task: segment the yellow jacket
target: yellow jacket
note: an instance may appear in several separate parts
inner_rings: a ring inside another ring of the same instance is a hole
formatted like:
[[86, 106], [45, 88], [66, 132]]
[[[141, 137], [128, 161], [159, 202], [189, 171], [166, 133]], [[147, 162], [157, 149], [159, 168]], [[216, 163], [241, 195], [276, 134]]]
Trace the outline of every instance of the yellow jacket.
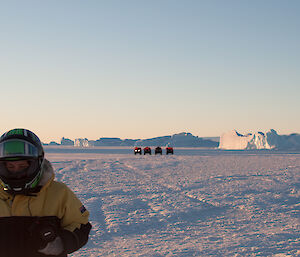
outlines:
[[4, 191], [3, 186], [0, 186], [0, 217], [23, 216], [35, 216], [39, 217], [46, 216], [57, 216], [61, 221], [61, 227], [72, 232], [77, 228], [79, 229], [82, 224], [87, 224], [88, 222], [89, 212], [84, 207], [80, 201], [72, 191], [64, 184], [60, 182], [54, 181], [54, 172], [52, 166], [49, 161], [45, 159], [42, 167], [43, 171], [43, 175], [38, 186], [42, 186], [41, 190], [33, 196], [21, 195], [16, 195], [14, 196]]

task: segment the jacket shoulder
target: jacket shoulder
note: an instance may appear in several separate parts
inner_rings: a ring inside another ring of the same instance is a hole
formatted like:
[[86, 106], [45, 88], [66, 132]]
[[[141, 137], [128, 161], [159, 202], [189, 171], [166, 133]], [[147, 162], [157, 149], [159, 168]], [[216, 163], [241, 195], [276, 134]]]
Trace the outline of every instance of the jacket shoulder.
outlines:
[[59, 196], [63, 197], [62, 196], [70, 197], [71, 195], [71, 199], [73, 197], [76, 197], [75, 194], [65, 183], [56, 181], [53, 180], [48, 187], [48, 192], [53, 195]]
[[50, 185], [50, 187], [52, 187], [58, 190], [70, 190], [70, 189], [65, 183], [54, 180], [53, 180]]

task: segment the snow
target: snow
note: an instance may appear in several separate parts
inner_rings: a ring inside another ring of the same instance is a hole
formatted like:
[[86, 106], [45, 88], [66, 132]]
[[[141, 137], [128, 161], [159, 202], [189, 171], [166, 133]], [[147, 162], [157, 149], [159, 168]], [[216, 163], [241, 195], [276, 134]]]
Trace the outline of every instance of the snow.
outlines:
[[[175, 155], [149, 156], [134, 156], [133, 152], [112, 154], [112, 149], [100, 152], [46, 152], [46, 156], [52, 163], [56, 171], [57, 180], [64, 182], [77, 194], [91, 214], [90, 219], [93, 226], [88, 245], [69, 256], [76, 257], [123, 256], [142, 256], [146, 257], [177, 256], [183, 257], [202, 256], [300, 256], [300, 225], [299, 221], [300, 199], [300, 152], [277, 152], [239, 151], [235, 152], [216, 150], [188, 150], [175, 149]], [[189, 151], [194, 154], [188, 156]]]
[[271, 129], [268, 133], [259, 132], [253, 133], [249, 133], [245, 135], [239, 133], [235, 130], [234, 130], [221, 134], [219, 148], [222, 149], [240, 150], [249, 149], [300, 149], [300, 134], [282, 135], [278, 135], [275, 130]]

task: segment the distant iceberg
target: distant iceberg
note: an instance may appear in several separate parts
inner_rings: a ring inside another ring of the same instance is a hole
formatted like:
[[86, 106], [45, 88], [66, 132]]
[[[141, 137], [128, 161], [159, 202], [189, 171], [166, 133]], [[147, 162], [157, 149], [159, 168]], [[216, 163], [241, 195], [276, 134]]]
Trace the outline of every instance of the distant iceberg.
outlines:
[[186, 132], [181, 132], [183, 133], [174, 134], [170, 136], [159, 137], [141, 140], [136, 141], [135, 145], [138, 146], [163, 146], [182, 147], [209, 147], [213, 148], [218, 147], [218, 142], [212, 141], [214, 140], [205, 139], [195, 136], [190, 133]]
[[86, 138], [77, 138], [73, 141], [69, 139], [63, 137], [61, 141], [61, 145], [73, 145], [76, 147], [81, 147], [104, 146], [141, 146], [139, 147], [148, 146], [161, 146], [184, 147], [209, 147], [214, 148], [218, 147], [219, 143], [213, 140], [206, 138], [204, 139], [186, 132], [181, 133], [172, 135], [152, 138], [146, 139], [125, 139], [123, 140], [119, 138], [101, 138], [97, 140], [89, 140]]
[[262, 149], [300, 149], [300, 134], [282, 135], [278, 135], [274, 129], [271, 129], [269, 132], [265, 133], [262, 132], [250, 133], [243, 135], [234, 130], [225, 133], [221, 135], [220, 140], [219, 149], [235, 150], [239, 150]]
[[79, 147], [89, 147], [90, 145], [89, 140], [86, 138], [76, 138], [74, 144], [74, 146]]

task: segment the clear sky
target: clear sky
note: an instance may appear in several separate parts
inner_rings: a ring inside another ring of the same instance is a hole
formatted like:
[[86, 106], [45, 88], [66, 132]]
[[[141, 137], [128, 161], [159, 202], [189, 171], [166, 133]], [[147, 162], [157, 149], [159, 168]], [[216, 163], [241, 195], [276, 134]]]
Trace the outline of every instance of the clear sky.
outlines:
[[300, 32], [300, 1], [296, 0], [218, 0], [153, 0], [149, 1], [133, 0], [48, 0], [43, 1], [37, 0], [17, 1], [0, 1], [0, 59], [1, 113], [0, 132], [17, 127], [29, 128], [45, 142], [58, 141], [64, 136], [72, 139], [82, 137], [95, 140], [101, 137], [144, 138], [169, 135], [185, 131], [201, 137], [218, 136], [229, 130], [236, 129], [241, 133], [264, 131], [274, 128], [279, 134], [300, 133]]

